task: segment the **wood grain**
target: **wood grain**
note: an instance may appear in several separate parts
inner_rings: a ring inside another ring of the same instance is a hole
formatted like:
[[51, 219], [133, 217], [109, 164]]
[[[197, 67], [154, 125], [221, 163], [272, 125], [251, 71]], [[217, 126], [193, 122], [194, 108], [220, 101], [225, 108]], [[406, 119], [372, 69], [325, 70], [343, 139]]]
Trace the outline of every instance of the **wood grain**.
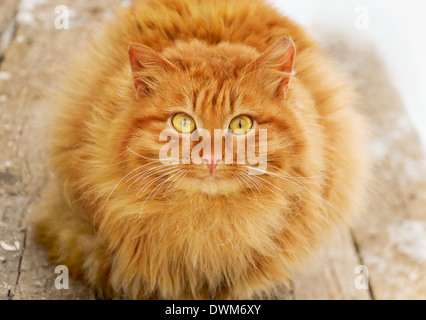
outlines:
[[[55, 87], [73, 50], [77, 50], [93, 31], [98, 29], [101, 22], [112, 18], [114, 13], [113, 9], [120, 1], [111, 0], [103, 1], [102, 5], [82, 0], [73, 1], [69, 8], [72, 12], [69, 30], [58, 30], [54, 28], [55, 14], [55, 7], [65, 2], [57, 0], [40, 1], [40, 5], [33, 7], [25, 7], [14, 15], [16, 26], [15, 35], [7, 49], [0, 67], [0, 115], [1, 119], [0, 134], [0, 241], [9, 246], [18, 242], [19, 250], [7, 251], [0, 246], [0, 299], [56, 299], [89, 298], [94, 297], [89, 290], [77, 282], [71, 282], [69, 290], [56, 290], [53, 284], [56, 276], [54, 272], [55, 266], [48, 264], [44, 250], [32, 242], [31, 237], [27, 235], [27, 228], [23, 223], [23, 219], [30, 211], [38, 199], [41, 191], [49, 178], [49, 171], [45, 168], [46, 147], [44, 130], [48, 122], [49, 106], [48, 102], [49, 90]], [[4, 11], [0, 6], [2, 15]]]
[[416, 132], [412, 126], [398, 94], [398, 88], [394, 87], [380, 61], [373, 53], [358, 62], [361, 67], [353, 73], [359, 83], [359, 91], [363, 93], [363, 109], [370, 119], [373, 138], [371, 148], [374, 165], [373, 169], [374, 177], [371, 182], [368, 203], [364, 214], [358, 218], [354, 226], [354, 235], [360, 251], [361, 258], [370, 269], [370, 279], [376, 299], [426, 299], [426, 164], [424, 154]]
[[15, 16], [18, 8], [19, 0], [2, 0], [0, 4], [0, 61], [2, 60], [3, 54], [7, 48], [14, 35], [16, 24]]
[[294, 288], [295, 296], [295, 300], [369, 300], [371, 297], [369, 290], [357, 289], [355, 285], [355, 281], [358, 275], [355, 272], [355, 268], [361, 264], [349, 229], [344, 229], [335, 234], [328, 244], [318, 251], [317, 255], [307, 263], [303, 271], [295, 274], [295, 283]]
[[[337, 233], [330, 243], [319, 251], [316, 257], [307, 263], [303, 271], [295, 272], [295, 279], [291, 290], [283, 290], [280, 299], [426, 299], [426, 237], [426, 168], [424, 155], [395, 88], [374, 53], [374, 48], [354, 48], [345, 44], [347, 40], [335, 35], [326, 35], [327, 49], [339, 60], [349, 75], [356, 79], [360, 98], [360, 108], [369, 120], [372, 133], [371, 151], [374, 168], [374, 177], [370, 184], [369, 197], [363, 213], [356, 220], [352, 229], [345, 229]], [[71, 280], [69, 290], [57, 290], [54, 285], [56, 267], [47, 261], [46, 252], [32, 241], [31, 233], [23, 221], [25, 216], [33, 209], [50, 175], [45, 165], [46, 147], [44, 130], [49, 120], [49, 91], [55, 88], [74, 51], [81, 47], [98, 30], [103, 21], [114, 18], [113, 7], [122, 1], [108, 0], [102, 2], [46, 0], [33, 7], [18, 7], [18, 1], [4, 0], [0, 2], [0, 31], [2, 35], [8, 32], [10, 39], [2, 40], [3, 59], [0, 66], [0, 299], [94, 299], [93, 293], [81, 283]], [[54, 29], [55, 7], [65, 3], [72, 12], [69, 31]], [[355, 268], [359, 265], [366, 265], [369, 270], [370, 290], [358, 290], [355, 286]]]

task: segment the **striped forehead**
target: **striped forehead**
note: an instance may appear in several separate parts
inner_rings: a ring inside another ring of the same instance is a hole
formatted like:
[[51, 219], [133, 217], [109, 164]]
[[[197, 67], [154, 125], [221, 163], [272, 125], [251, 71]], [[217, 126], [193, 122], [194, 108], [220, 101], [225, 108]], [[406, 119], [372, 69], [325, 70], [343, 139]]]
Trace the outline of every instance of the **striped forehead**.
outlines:
[[196, 61], [183, 61], [181, 60], [179, 64], [185, 72], [183, 76], [190, 81], [188, 89], [187, 105], [194, 116], [202, 122], [203, 127], [211, 129], [219, 129], [223, 127], [223, 123], [236, 112], [238, 89], [239, 80], [246, 63], [233, 57], [215, 55], [217, 56], [204, 56]]
[[206, 129], [220, 129], [223, 127], [223, 123], [229, 116], [233, 114], [235, 105], [235, 91], [234, 89], [236, 81], [232, 79], [209, 79], [208, 81], [199, 83], [198, 87], [193, 86], [192, 90], [191, 105], [192, 111], [198, 119], [202, 120], [203, 124]]

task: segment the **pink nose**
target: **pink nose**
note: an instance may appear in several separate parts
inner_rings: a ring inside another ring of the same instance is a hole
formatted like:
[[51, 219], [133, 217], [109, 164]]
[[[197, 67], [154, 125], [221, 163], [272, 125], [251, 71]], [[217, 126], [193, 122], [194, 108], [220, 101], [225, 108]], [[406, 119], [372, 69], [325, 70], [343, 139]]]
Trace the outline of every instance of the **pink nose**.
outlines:
[[218, 156], [209, 154], [205, 154], [207, 155], [203, 155], [202, 160], [207, 164], [207, 168], [208, 166], [210, 172], [214, 172], [213, 171], [222, 160], [222, 158]]

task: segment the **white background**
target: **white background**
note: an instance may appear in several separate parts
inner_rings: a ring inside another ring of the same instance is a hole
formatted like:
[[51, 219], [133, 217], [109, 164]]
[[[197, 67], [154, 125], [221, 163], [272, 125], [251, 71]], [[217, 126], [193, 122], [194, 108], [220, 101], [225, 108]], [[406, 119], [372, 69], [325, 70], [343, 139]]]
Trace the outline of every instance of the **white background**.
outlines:
[[[366, 41], [372, 43], [386, 67], [388, 72], [404, 103], [411, 120], [422, 138], [423, 146], [426, 151], [426, 0], [420, 0], [282, 0], [269, 0], [270, 3], [279, 8], [281, 12], [297, 21], [309, 29], [319, 28], [323, 31], [341, 32], [348, 35], [355, 45], [362, 45]], [[365, 30], [356, 29], [355, 24], [359, 16], [358, 12], [359, 8], [367, 8], [369, 18], [369, 27]]]

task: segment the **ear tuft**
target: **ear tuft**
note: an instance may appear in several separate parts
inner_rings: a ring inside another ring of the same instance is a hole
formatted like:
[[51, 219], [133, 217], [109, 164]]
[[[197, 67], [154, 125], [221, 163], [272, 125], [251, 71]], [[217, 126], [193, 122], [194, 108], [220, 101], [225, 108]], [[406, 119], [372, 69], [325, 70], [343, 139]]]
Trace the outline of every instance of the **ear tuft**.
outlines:
[[136, 44], [131, 44], [128, 49], [130, 65], [132, 71], [136, 93], [138, 97], [142, 97], [147, 96], [164, 75], [164, 73], [177, 70], [177, 68], [169, 61], [161, 55], [152, 49], [144, 45]]
[[265, 74], [266, 85], [269, 86], [273, 83], [275, 92], [278, 97], [285, 97], [287, 93], [290, 78], [294, 73], [293, 69], [296, 55], [296, 46], [290, 37], [284, 37], [280, 39], [263, 53], [261, 55], [250, 67], [250, 68], [261, 71]]

